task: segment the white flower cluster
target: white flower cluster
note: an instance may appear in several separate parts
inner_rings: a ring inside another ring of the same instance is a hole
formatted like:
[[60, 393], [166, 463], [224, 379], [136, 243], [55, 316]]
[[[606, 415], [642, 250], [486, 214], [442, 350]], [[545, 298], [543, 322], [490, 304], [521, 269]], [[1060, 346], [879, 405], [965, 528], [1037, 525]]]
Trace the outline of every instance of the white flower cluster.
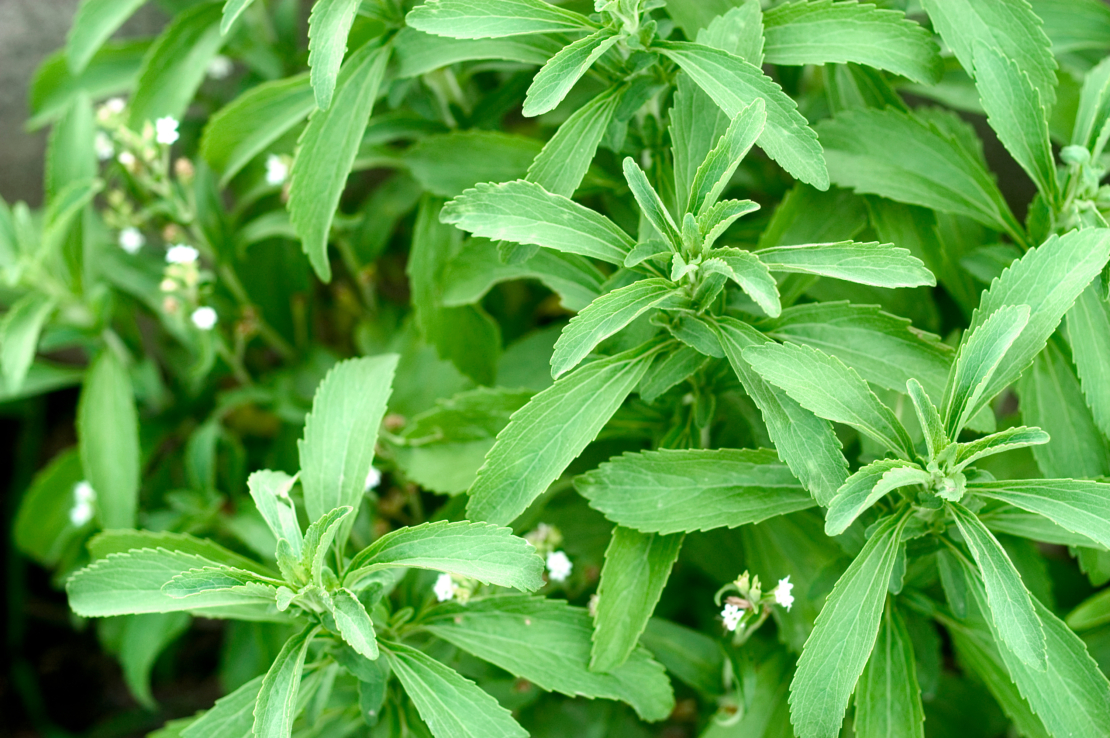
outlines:
[[95, 513], [94, 503], [96, 499], [96, 492], [87, 480], [83, 480], [74, 486], [73, 491], [74, 503], [69, 512], [69, 518], [72, 525], [76, 527], [81, 527], [91, 520]]
[[439, 602], [449, 601], [455, 597], [458, 588], [451, 575], [446, 573], [441, 573], [438, 577], [433, 588], [433, 592]]
[[191, 315], [191, 320], [195, 327], [203, 331], [208, 331], [213, 329], [217, 322], [218, 318], [216, 311], [212, 308], [207, 306], [202, 306], [193, 311]]
[[193, 264], [199, 259], [199, 251], [194, 247], [183, 244], [176, 244], [166, 251], [166, 262], [170, 264]]
[[206, 70], [207, 77], [218, 80], [226, 79], [234, 71], [234, 65], [230, 58], [220, 54], [217, 54], [211, 59]]
[[561, 583], [566, 581], [572, 572], [573, 566], [571, 561], [564, 551], [559, 550], [550, 552], [546, 558], [546, 567], [548, 574], [550, 580]]
[[265, 178], [268, 185], [275, 186], [281, 186], [286, 180], [289, 173], [289, 166], [285, 158], [271, 153], [266, 160], [266, 173]]
[[773, 593], [775, 598], [776, 603], [784, 607], [789, 611], [794, 601], [794, 598], [791, 593], [794, 586], [789, 580], [789, 575], [780, 580]]
[[136, 254], [145, 244], [145, 239], [142, 233], [136, 227], [128, 227], [121, 230], [118, 239], [118, 244], [123, 250], [129, 254]]
[[382, 476], [380, 471], [375, 467], [371, 466], [367, 474], [364, 485], [364, 492], [368, 492], [378, 487], [381, 481]]
[[744, 610], [737, 605], [729, 603], [725, 605], [721, 613], [724, 625], [730, 632], [735, 631], [744, 614]]
[[159, 144], [170, 145], [174, 144], [179, 138], [179, 134], [178, 130], [179, 124], [177, 120], [169, 115], [155, 120], [155, 139]]

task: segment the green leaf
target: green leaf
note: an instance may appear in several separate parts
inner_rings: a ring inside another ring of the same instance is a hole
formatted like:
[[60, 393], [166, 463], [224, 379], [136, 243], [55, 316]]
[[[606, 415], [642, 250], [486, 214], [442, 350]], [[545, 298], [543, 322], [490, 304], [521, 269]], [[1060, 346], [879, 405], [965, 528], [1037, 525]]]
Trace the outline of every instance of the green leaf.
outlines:
[[822, 190], [828, 188], [829, 180], [821, 145], [790, 97], [757, 67], [725, 51], [687, 42], [660, 42], [655, 45], [662, 53], [680, 66], [721, 108], [730, 118], [734, 118], [756, 98], [763, 98], [766, 106], [767, 123], [759, 139], [759, 146], [795, 177]]
[[308, 74], [300, 74], [283, 79], [265, 82], [249, 89], [212, 116], [205, 127], [200, 146], [201, 155], [221, 175], [220, 184], [225, 185], [253, 159], [307, 117], [316, 108]]
[[966, 333], [961, 345], [945, 391], [943, 406], [947, 436], [955, 439], [968, 420], [992, 399], [984, 390], [990, 382], [1007, 352], [1028, 324], [1031, 310], [1028, 305], [1008, 305], [1000, 308], [972, 330]]
[[959, 444], [957, 452], [955, 470], [960, 471], [978, 459], [1017, 448], [1048, 443], [1050, 439], [1049, 435], [1039, 428], [1031, 428], [1023, 426], [1017, 426], [981, 438], [974, 441]]
[[[312, 411], [306, 416], [304, 436], [298, 443], [301, 466], [300, 480], [304, 491], [305, 507], [309, 520], [315, 521], [334, 509], [344, 506], [356, 508], [360, 505], [373, 458], [378, 431], [390, 392], [398, 357], [391, 354], [370, 358], [349, 359], [336, 364], [320, 384], [314, 398]], [[346, 539], [344, 534], [339, 537], [340, 545]]]
[[543, 149], [541, 142], [533, 138], [497, 131], [467, 130], [426, 136], [406, 151], [403, 160], [412, 176], [431, 194], [447, 198], [459, 196], [469, 189], [486, 183], [507, 182], [523, 178], [531, 165]]
[[300, 557], [302, 546], [302, 534], [294, 503], [290, 497], [290, 493], [297, 479], [279, 471], [261, 470], [251, 474], [247, 480], [249, 492], [259, 512], [277, 540], [284, 539], [289, 543], [294, 556]]
[[494, 39], [453, 39], [421, 32], [410, 26], [406, 26], [394, 37], [395, 57], [398, 67], [395, 74], [398, 80], [420, 76], [441, 68], [463, 61], [495, 59], [519, 62], [534, 65], [542, 65], [559, 51], [567, 42], [566, 34], [513, 36]]
[[823, 302], [793, 306], [783, 311], [779, 319], [762, 326], [766, 334], [782, 341], [805, 344], [837, 358], [853, 369], [869, 383], [895, 392], [905, 392], [907, 381], [916, 377], [934, 396], [941, 397], [951, 363], [952, 351], [935, 336], [916, 330], [909, 321], [881, 311], [878, 307], [855, 305], [844, 302]]
[[669, 281], [660, 278], [643, 279], [599, 297], [572, 319], [563, 331], [555, 345], [551, 360], [552, 376], [556, 378], [578, 365], [599, 343], [620, 331], [641, 315], [654, 308], [664, 307], [682, 300], [682, 296]]
[[1024, 243], [1024, 231], [1014, 217], [992, 177], [981, 162], [955, 138], [932, 122], [890, 108], [882, 110], [862, 108], [840, 112], [835, 118], [821, 122], [817, 127], [828, 163], [831, 181], [839, 186], [853, 188], [857, 193], [874, 194], [902, 202], [969, 217], [983, 224], [1007, 232], [1019, 243]]
[[70, 72], [64, 49], [48, 56], [38, 68], [31, 82], [28, 103], [32, 116], [26, 123], [27, 130], [35, 130], [61, 117], [77, 97], [84, 93], [92, 100], [126, 92], [132, 88], [150, 42], [147, 38], [106, 44], [93, 57], [85, 69], [76, 75]]
[[38, 472], [22, 498], [15, 519], [12, 531], [14, 542], [21, 552], [46, 566], [56, 566], [79, 534], [81, 526], [75, 526], [69, 515], [76, 504], [75, 487], [85, 477], [77, 449], [69, 449], [56, 455], [45, 468]]
[[666, 536], [642, 532], [618, 526], [614, 529], [600, 577], [590, 665], [592, 671], [611, 673], [626, 662], [638, 645], [640, 637], [655, 609], [681, 548], [684, 534]]
[[746, 347], [768, 344], [771, 340], [749, 326], [733, 318], [724, 317], [716, 320], [714, 327], [724, 353], [748, 394], [759, 408], [779, 456], [819, 504], [827, 506], [848, 476], [848, 464], [841, 450], [841, 445], [829, 422], [814, 415], [777, 387], [766, 382], [743, 358], [742, 353]]
[[698, 43], [731, 53], [761, 68], [764, 61], [764, 32], [763, 17], [760, 3], [755, 0], [724, 0], [727, 4], [736, 6], [712, 19], [704, 29], [698, 31], [696, 38]]
[[374, 570], [395, 567], [408, 567], [437, 570], [474, 578], [484, 583], [513, 587], [523, 591], [532, 591], [542, 586], [543, 561], [527, 541], [513, 535], [511, 529], [483, 523], [464, 521], [454, 522], [439, 521], [398, 529], [383, 536], [358, 554], [349, 565], [343, 580], [349, 587]]
[[819, 0], [812, 2], [783, 4], [766, 12], [763, 17], [766, 62], [785, 66], [852, 62], [886, 70], [924, 84], [934, 84], [940, 81], [943, 68], [938, 49], [929, 32], [918, 23], [906, 19], [902, 12], [877, 8], [870, 4]]
[[917, 379], [912, 378], [907, 381], [907, 392], [912, 402], [927, 445], [927, 451], [930, 459], [935, 459], [950, 443], [943, 426], [943, 421], [922, 385]]
[[82, 0], [73, 19], [67, 38], [66, 53], [69, 70], [75, 75], [83, 72], [98, 50], [127, 19], [144, 4], [146, 0]]
[[340, 69], [346, 50], [347, 39], [359, 5], [359, 0], [319, 0], [313, 4], [309, 20], [309, 55], [308, 62], [311, 72], [311, 84], [314, 91], [317, 107], [324, 110], [330, 108]]
[[1049, 40], [1042, 27], [1042, 22], [1032, 10], [1027, 2], [1010, 2], [1006, 0], [923, 0], [921, 4], [929, 16], [934, 28], [955, 54], [963, 69], [971, 73], [975, 73], [975, 45], [977, 41], [999, 49], [1003, 55], [1017, 63], [1020, 69], [1028, 75], [1044, 106], [1051, 109], [1055, 101], [1056, 65], [1051, 52]]
[[741, 110], [732, 120], [726, 131], [695, 172], [690, 189], [689, 201], [686, 206], [686, 211], [700, 215], [713, 206], [727, 187], [740, 163], [763, 132], [767, 120], [766, 104], [762, 98], [756, 98], [753, 102]]
[[1074, 630], [1088, 630], [1110, 622], [1110, 589], [1106, 589], [1096, 593], [1079, 604], [1066, 618], [1067, 625]]
[[1104, 59], [1086, 74], [1081, 91], [1070, 143], [1093, 151], [1109, 112], [1110, 98], [1106, 97], [1110, 89], [1110, 61]]
[[738, 284], [745, 293], [750, 297], [771, 317], [780, 317], [782, 310], [781, 303], [776, 282], [760, 259], [753, 253], [733, 248], [713, 250], [708, 254], [711, 260], [720, 259], [727, 268], [727, 276]]
[[1005, 502], [1027, 511], [1046, 517], [1065, 529], [1087, 537], [1110, 550], [1110, 484], [1092, 481], [1061, 479], [1057, 480], [1012, 480], [970, 483], [968, 489], [981, 496]]
[[722, 527], [732, 528], [811, 507], [815, 502], [786, 466], [779, 461], [774, 451], [745, 449], [685, 450], [661, 450], [618, 456], [575, 480], [576, 489], [597, 509], [619, 525], [645, 532], [668, 533], [704, 531]]
[[323, 281], [330, 281], [331, 269], [326, 253], [331, 225], [374, 105], [392, 47], [371, 41], [352, 54], [340, 70], [335, 97], [328, 110], [316, 110], [301, 138], [290, 176], [288, 208], [291, 222], [316, 273]]
[[873, 393], [861, 377], [841, 361], [808, 346], [772, 343], [745, 349], [742, 356], [765, 380], [781, 388], [801, 405], [823, 418], [852, 426], [903, 458], [910, 458], [913, 454], [913, 444], [899, 420]]
[[681, 248], [682, 241], [679, 230], [665, 204], [648, 180], [646, 175], [632, 157], [626, 157], [623, 161], [623, 174], [641, 211], [659, 235], [677, 251]]
[[175, 598], [163, 592], [162, 587], [174, 577], [190, 570], [208, 567], [219, 567], [218, 563], [195, 555], [158, 549], [138, 549], [123, 553], [112, 553], [74, 574], [66, 583], [70, 606], [77, 614], [87, 617], [100, 617], [138, 613], [185, 611], [203, 612], [207, 608], [235, 605], [260, 605], [261, 590], [250, 587], [203, 592], [186, 598]]
[[135, 91], [129, 102], [130, 128], [139, 131], [145, 122], [166, 116], [181, 119], [206, 75], [209, 64], [227, 40], [220, 32], [221, 9], [218, 2], [203, 2], [177, 14], [150, 48], [144, 58]]
[[596, 436], [643, 377], [658, 350], [658, 345], [651, 343], [585, 365], [537, 395], [523, 408], [515, 414], [509, 424], [499, 435], [470, 491], [467, 512], [471, 519], [507, 524], [519, 516], [566, 468]]
[[424, 653], [400, 644], [388, 644], [387, 650], [392, 668], [422, 718], [436, 738], [527, 738], [528, 733], [515, 722], [509, 711], [500, 706], [494, 698], [454, 671]]
[[1015, 60], [1009, 58], [996, 48], [976, 40], [974, 47], [975, 77], [981, 101], [989, 122], [1006, 148], [1033, 180], [1042, 195], [1050, 206], [1057, 207], [1060, 195], [1057, 184], [1056, 171], [1049, 134], [1048, 113], [1030, 79]]
[[1051, 438], [1050, 442], [1033, 449], [1033, 455], [1043, 474], [1050, 477], [1092, 477], [1110, 474], [1110, 446], [1100, 432], [1084, 399], [1078, 379], [1060, 340], [1054, 339], [1035, 359], [1032, 368], [1026, 371], [1016, 384], [1023, 420], [1043, 428]]
[[337, 591], [332, 598], [333, 616], [340, 635], [356, 652], [368, 659], [378, 659], [379, 650], [372, 621], [361, 602], [350, 590], [344, 588]]
[[119, 661], [128, 687], [140, 705], [152, 711], [157, 708], [150, 686], [150, 675], [155, 662], [164, 649], [188, 628], [191, 619], [184, 613], [151, 613], [149, 614], [125, 616], [126, 620], [120, 640]]
[[670, 124], [668, 128], [671, 140], [676, 199], [677, 203], [688, 203], [691, 199], [690, 188], [697, 170], [728, 128], [731, 120], [720, 107], [684, 73], [677, 76], [672, 105], [669, 112]]
[[843, 241], [836, 243], [779, 246], [761, 250], [756, 254], [772, 271], [818, 275], [886, 288], [923, 286], [935, 286], [936, 280], [922, 262], [907, 250], [875, 242]]
[[[350, 517], [354, 509], [349, 506], [342, 506], [331, 510], [313, 522], [306, 530], [300, 560], [300, 568], [307, 582], [324, 587], [322, 576], [327, 554], [346, 520], [347, 530], [354, 519]], [[342, 540], [336, 548], [342, 551]], [[279, 554], [284, 546], [279, 545]]]
[[241, 686], [231, 693], [217, 700], [213, 706], [181, 732], [181, 738], [242, 738], [252, 735], [253, 720], [253, 710], [265, 675], [260, 675]]
[[1072, 231], [1060, 237], [1054, 235], [1007, 268], [983, 296], [979, 307], [973, 317], [969, 332], [974, 330], [998, 309], [1010, 305], [1027, 304], [1032, 309], [1029, 323], [1011, 347], [982, 395], [992, 398], [1017, 378], [1041, 351], [1067, 311], [1110, 258], [1110, 229], [1088, 229], [1080, 231]]
[[139, 495], [141, 458], [137, 412], [131, 382], [126, 369], [111, 349], [103, 351], [88, 370], [77, 411], [78, 444], [86, 478], [96, 493], [96, 504], [101, 522], [105, 528], [134, 528]]
[[839, 733], [850, 697], [874, 647], [879, 630], [888, 586], [902, 544], [900, 538], [908, 518], [903, 514], [884, 519], [862, 550], [836, 584], [824, 605], [798, 662], [798, 667], [791, 684], [790, 704], [791, 720], [799, 738], [835, 738]]
[[565, 47], [549, 60], [537, 74], [527, 92], [524, 102], [522, 114], [526, 117], [534, 117], [551, 111], [562, 101], [570, 90], [598, 59], [617, 43], [620, 37], [608, 29], [602, 29]]
[[[232, 569], [222, 565], [197, 568], [176, 575], [162, 586], [162, 593], [176, 599], [183, 599], [204, 593], [213, 593], [220, 591], [234, 590], [238, 593], [245, 593], [243, 587], [250, 584], [271, 585], [280, 585], [279, 580], [267, 580], [247, 571]], [[252, 588], [260, 599], [268, 599], [273, 597], [275, 586], [268, 589]]]
[[1084, 395], [1094, 420], [1104, 435], [1110, 436], [1110, 307], [1105, 280], [1098, 277], [1081, 293], [1072, 309], [1067, 314], [1066, 324], [1073, 357]]
[[263, 679], [254, 709], [253, 735], [262, 738], [284, 738], [291, 735], [292, 727], [299, 708], [297, 697], [309, 644], [314, 636], [319, 632], [319, 626], [309, 626], [286, 642]]
[[42, 328], [57, 304], [54, 299], [37, 292], [29, 292], [11, 306], [0, 321], [0, 366], [8, 393], [15, 393], [19, 391], [33, 362]]
[[698, 229], [702, 236], [704, 249], [711, 248], [719, 237], [739, 218], [758, 209], [760, 205], [750, 200], [726, 200], [716, 203], [697, 218]]
[[1031, 596], [1005, 550], [977, 517], [960, 504], [948, 503], [954, 519], [978, 566], [986, 591], [991, 620], [1001, 641], [1025, 664], [1043, 672], [1046, 667], [1046, 652], [1044, 628], [1034, 609]]
[[52, 199], [72, 183], [92, 180], [98, 175], [98, 164], [94, 146], [96, 130], [91, 102], [86, 92], [78, 92], [65, 114], [54, 124], [49, 137], [45, 160], [45, 187], [47, 199]]
[[828, 535], [835, 536], [842, 534], [856, 519], [861, 513], [868, 509], [877, 501], [892, 491], [901, 487], [917, 484], [925, 484], [930, 481], [931, 475], [910, 462], [897, 459], [879, 459], [861, 468], [846, 480], [829, 505], [825, 530]]
[[570, 198], [580, 185], [609, 126], [627, 88], [622, 86], [608, 88], [580, 107], [563, 123], [537, 156], [528, 170], [527, 179], [540, 185], [550, 193]]
[[429, 0], [406, 15], [406, 25], [431, 34], [463, 39], [492, 38], [525, 34], [566, 31], [593, 30], [597, 27], [584, 16], [540, 0]]
[[531, 244], [598, 259], [620, 265], [635, 243], [629, 236], [608, 218], [565, 197], [548, 192], [539, 185], [524, 180], [494, 185], [478, 185], [445, 205], [440, 216], [443, 222], [453, 224], [465, 231], [494, 240], [508, 240], [516, 243]]
[[690, 628], [656, 617], [649, 620], [640, 642], [677, 678], [705, 695], [718, 695], [722, 693], [722, 677], [724, 665], [724, 652], [717, 640]]
[[608, 674], [589, 671], [592, 627], [591, 618], [584, 608], [571, 607], [565, 600], [508, 595], [473, 600], [465, 606], [453, 603], [437, 606], [425, 621], [425, 627], [435, 635], [464, 650], [544, 689], [568, 695], [621, 700], [631, 705], [643, 720], [656, 721], [666, 718], [674, 708], [674, 697], [663, 669], [642, 646], [635, 648], [628, 660]]
[[119, 529], [103, 531], [90, 539], [87, 544], [88, 550], [93, 559], [102, 559], [113, 553], [126, 553], [134, 549], [159, 549], [198, 556], [211, 562], [234, 568], [246, 570], [265, 577], [272, 577], [273, 573], [269, 568], [240, 554], [234, 552], [209, 539], [199, 538], [189, 534], [166, 531], [155, 532], [143, 530]]
[[220, 27], [221, 33], [226, 35], [240, 15], [252, 4], [253, 0], [226, 0], [222, 12], [223, 14]]
[[858, 738], [924, 738], [924, 714], [915, 665], [913, 645], [905, 624], [895, 608], [891, 607], [885, 610], [877, 641], [856, 689], [856, 710], [853, 726]]

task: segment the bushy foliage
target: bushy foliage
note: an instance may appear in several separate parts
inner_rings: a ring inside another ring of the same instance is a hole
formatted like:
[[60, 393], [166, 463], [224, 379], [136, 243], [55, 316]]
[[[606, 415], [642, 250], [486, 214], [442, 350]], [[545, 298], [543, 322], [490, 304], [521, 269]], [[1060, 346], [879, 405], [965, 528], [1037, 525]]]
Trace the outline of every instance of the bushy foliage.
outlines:
[[66, 48], [45, 62], [32, 86], [33, 126], [51, 125], [44, 209], [0, 205], [2, 399], [11, 401], [81, 384], [76, 446], [52, 459], [24, 496], [14, 535], [23, 552], [52, 570], [73, 611], [119, 659], [135, 699], [152, 709], [151, 664], [197, 618], [227, 620], [220, 675], [227, 694], [204, 713], [167, 723], [160, 738], [356, 736], [893, 736], [1110, 736], [1110, 596], [1096, 590], [1110, 579], [1110, 188], [1101, 185], [1110, 157], [1110, 8], [1096, 0], [795, 0], [425, 0], [165, 0], [173, 18], [156, 40], [109, 40], [142, 0], [82, 0]]

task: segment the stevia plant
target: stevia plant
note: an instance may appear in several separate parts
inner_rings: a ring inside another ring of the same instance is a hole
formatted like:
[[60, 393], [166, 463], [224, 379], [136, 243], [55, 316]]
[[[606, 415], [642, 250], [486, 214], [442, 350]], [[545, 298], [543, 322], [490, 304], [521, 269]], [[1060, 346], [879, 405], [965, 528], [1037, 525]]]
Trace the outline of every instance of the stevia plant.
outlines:
[[[227, 695], [202, 714], [169, 721], [157, 736], [213, 736], [768, 735], [1102, 736], [1110, 732], [1108, 629], [1110, 435], [1107, 152], [1110, 9], [1095, 0], [792, 1], [718, 0], [372, 0], [159, 2], [173, 17], [156, 40], [110, 41], [140, 1], [84, 0], [64, 50], [45, 62], [32, 87], [32, 126], [51, 125], [45, 210], [0, 206], [0, 357], [6, 401], [81, 383], [75, 445], [39, 473], [16, 517], [16, 544], [53, 572], [79, 619], [120, 662], [128, 688], [147, 711], [194, 616], [223, 623], [219, 677]], [[1001, 150], [956, 113], [985, 115]]]

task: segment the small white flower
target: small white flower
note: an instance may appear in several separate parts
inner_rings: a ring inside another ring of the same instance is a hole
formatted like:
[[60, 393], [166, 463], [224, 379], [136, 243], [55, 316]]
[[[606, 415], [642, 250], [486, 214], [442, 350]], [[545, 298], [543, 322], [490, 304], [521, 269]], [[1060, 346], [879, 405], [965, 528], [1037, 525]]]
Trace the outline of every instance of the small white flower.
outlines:
[[126, 106], [126, 103], [124, 99], [120, 97], [115, 97], [106, 101], [104, 105], [105, 109], [114, 114], [119, 114], [123, 112]]
[[724, 622], [725, 627], [730, 631], [735, 631], [744, 614], [744, 610], [734, 604], [726, 604], [721, 612], [721, 616]]
[[794, 601], [794, 598], [791, 593], [794, 586], [789, 580], [789, 575], [780, 580], [774, 591], [774, 596], [777, 604], [783, 606], [789, 611]]
[[456, 593], [457, 587], [450, 574], [444, 573], [439, 575], [435, 583], [433, 590], [436, 597], [439, 602], [444, 602], [453, 599]]
[[83, 480], [75, 485], [73, 489], [74, 500], [78, 503], [91, 503], [95, 501], [97, 496], [95, 490], [87, 480]]
[[83, 480], [74, 486], [73, 491], [74, 503], [69, 512], [69, 518], [72, 525], [76, 527], [81, 527], [91, 520], [95, 514], [93, 504], [96, 499], [96, 492], [88, 481]]
[[546, 560], [546, 566], [551, 580], [557, 582], [564, 582], [569, 576], [573, 568], [572, 563], [564, 551], [561, 550], [548, 553]]
[[99, 160], [106, 161], [112, 158], [115, 152], [111, 139], [103, 132], [98, 132], [94, 139], [94, 149]]
[[172, 117], [168, 116], [155, 120], [156, 141], [161, 144], [171, 145], [177, 141], [179, 137], [178, 128], [179, 122]]
[[289, 168], [281, 156], [270, 154], [266, 161], [266, 181], [269, 185], [276, 186], [282, 185], [288, 176]]
[[208, 77], [219, 80], [227, 78], [233, 70], [233, 63], [228, 57], [218, 54], [211, 59], [206, 71]]
[[167, 263], [176, 264], [191, 264], [196, 262], [199, 257], [199, 252], [193, 247], [182, 244], [178, 244], [171, 247], [166, 254], [166, 259]]
[[191, 315], [191, 319], [194, 325], [201, 330], [208, 331], [212, 329], [216, 324], [218, 315], [212, 307], [204, 306], [196, 309]]
[[118, 162], [126, 168], [131, 169], [136, 164], [136, 160], [133, 154], [128, 151], [122, 151], [117, 157]]
[[381, 472], [375, 467], [371, 466], [369, 470], [365, 481], [364, 490], [367, 492], [376, 488], [377, 488], [381, 481]]
[[128, 227], [121, 230], [118, 240], [119, 247], [129, 254], [136, 254], [145, 244], [145, 239], [141, 232], [135, 227]]

